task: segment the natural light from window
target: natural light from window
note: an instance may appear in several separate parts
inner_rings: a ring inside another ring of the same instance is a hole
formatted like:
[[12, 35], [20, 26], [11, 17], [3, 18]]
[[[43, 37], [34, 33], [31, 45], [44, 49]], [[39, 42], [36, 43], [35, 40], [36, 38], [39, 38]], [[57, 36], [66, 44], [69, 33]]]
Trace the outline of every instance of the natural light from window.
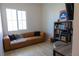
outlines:
[[27, 29], [26, 18], [26, 12], [24, 11], [13, 9], [6, 9], [6, 10], [7, 19], [8, 31], [14, 31], [23, 30]]

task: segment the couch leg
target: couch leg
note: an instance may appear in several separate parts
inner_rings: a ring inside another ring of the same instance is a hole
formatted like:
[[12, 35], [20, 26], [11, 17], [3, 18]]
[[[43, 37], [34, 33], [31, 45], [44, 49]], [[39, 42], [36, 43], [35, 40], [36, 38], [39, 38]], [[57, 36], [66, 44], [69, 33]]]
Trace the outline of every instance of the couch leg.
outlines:
[[55, 50], [53, 50], [53, 56], [56, 56]]

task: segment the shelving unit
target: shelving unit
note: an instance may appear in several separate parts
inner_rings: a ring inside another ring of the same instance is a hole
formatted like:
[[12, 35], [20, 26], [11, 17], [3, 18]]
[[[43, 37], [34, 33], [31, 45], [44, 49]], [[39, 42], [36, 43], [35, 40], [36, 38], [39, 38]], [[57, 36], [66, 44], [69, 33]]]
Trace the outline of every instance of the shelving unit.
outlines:
[[62, 41], [68, 43], [66, 42], [71, 42], [72, 36], [72, 32], [73, 30], [72, 25], [72, 21], [57, 21], [59, 22], [55, 22], [54, 25], [54, 41]]

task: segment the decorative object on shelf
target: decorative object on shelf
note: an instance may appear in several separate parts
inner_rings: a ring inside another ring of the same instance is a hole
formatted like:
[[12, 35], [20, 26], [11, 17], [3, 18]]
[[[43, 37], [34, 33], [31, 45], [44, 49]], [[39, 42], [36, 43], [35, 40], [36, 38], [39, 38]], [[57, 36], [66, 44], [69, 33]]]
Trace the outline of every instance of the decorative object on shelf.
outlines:
[[67, 20], [67, 11], [65, 10], [61, 10], [60, 13], [59, 18], [62, 22], [63, 21]]

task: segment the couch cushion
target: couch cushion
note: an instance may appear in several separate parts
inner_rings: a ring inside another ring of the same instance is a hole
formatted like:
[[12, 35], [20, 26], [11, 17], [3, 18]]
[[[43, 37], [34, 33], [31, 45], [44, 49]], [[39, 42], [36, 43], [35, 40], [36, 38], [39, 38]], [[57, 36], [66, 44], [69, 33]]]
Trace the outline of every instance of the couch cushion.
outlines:
[[35, 36], [37, 37], [34, 37], [22, 38], [15, 40], [11, 41], [11, 44], [15, 44], [20, 43], [27, 41], [36, 40], [42, 38], [39, 36]]
[[24, 33], [22, 34], [24, 38], [31, 37], [35, 36], [34, 35], [34, 33], [32, 32], [27, 32], [29, 33]]
[[16, 39], [19, 39], [24, 37], [20, 34], [16, 34], [14, 35]]
[[26, 41], [26, 38], [22, 38], [15, 40], [11, 41], [11, 44], [14, 44], [24, 42]]
[[39, 39], [42, 37], [38, 36], [34, 36], [36, 37], [31, 37], [25, 38], [28, 40]]

